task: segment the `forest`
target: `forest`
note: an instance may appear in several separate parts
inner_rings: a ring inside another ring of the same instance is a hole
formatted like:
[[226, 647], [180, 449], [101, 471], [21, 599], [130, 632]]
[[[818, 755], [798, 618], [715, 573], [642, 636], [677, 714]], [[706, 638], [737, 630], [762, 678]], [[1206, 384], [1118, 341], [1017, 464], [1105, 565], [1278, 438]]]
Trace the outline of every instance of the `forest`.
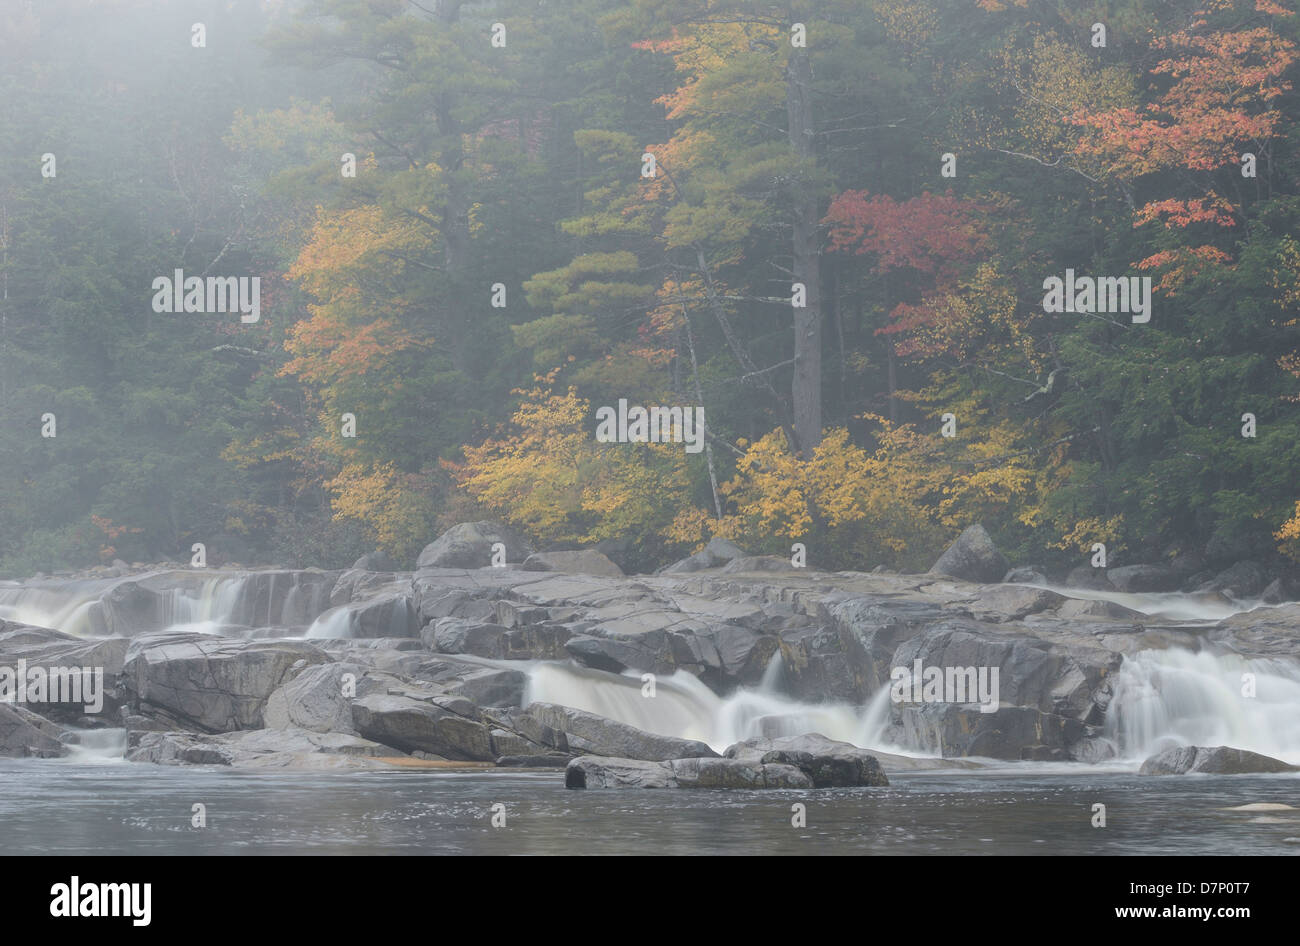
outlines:
[[[489, 518], [510, 524], [540, 548], [616, 547], [627, 570], [650, 571], [723, 536], [754, 552], [788, 555], [796, 542], [818, 568], [924, 570], [964, 527], [981, 522], [1012, 561], [1068, 570], [1105, 544], [1110, 563], [1300, 561], [1300, 205], [1296, 80], [1300, 18], [1287, 0], [211, 0], [13, 0], [0, 6], [0, 578], [126, 562], [188, 561], [193, 543], [205, 544], [209, 562], [338, 568], [377, 548], [408, 569], [423, 546], [450, 524]], [[702, 419], [701, 444], [597, 436], [598, 416], [625, 404]], [[260, 291], [253, 305], [189, 305], [170, 281], [184, 275]]]

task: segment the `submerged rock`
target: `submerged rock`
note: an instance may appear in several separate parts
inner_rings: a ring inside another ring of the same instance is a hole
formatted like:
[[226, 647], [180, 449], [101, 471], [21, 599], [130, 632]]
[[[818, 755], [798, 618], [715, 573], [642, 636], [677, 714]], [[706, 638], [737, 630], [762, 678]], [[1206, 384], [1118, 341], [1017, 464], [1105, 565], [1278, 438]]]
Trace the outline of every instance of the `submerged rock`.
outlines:
[[1295, 766], [1274, 758], [1245, 750], [1222, 746], [1209, 748], [1190, 746], [1169, 749], [1150, 757], [1144, 761], [1139, 771], [1140, 775], [1169, 775], [1193, 773], [1220, 774], [1249, 774], [1291, 772], [1300, 771], [1300, 766]]
[[618, 758], [584, 756], [570, 761], [565, 771], [565, 786], [571, 789], [622, 788], [735, 789], [807, 789], [813, 787], [811, 779], [796, 767], [782, 764], [768, 764], [721, 758], [690, 758], [659, 762]]

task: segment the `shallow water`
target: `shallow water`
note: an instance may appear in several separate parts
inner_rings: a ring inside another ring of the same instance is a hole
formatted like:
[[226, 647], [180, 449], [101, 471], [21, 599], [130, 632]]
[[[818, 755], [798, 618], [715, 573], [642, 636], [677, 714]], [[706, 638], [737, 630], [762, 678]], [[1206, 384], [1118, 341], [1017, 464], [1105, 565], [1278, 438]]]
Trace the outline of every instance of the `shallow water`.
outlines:
[[[1198, 776], [1155, 778], [1083, 768], [1022, 765], [987, 773], [899, 773], [890, 788], [796, 791], [566, 790], [560, 771], [277, 773], [61, 760], [0, 760], [0, 833], [5, 854], [736, 854], [1050, 854], [1300, 854], [1300, 811], [1226, 812], [1228, 806], [1267, 802], [1300, 806], [1300, 776]], [[807, 828], [791, 827], [791, 805], [807, 805]], [[192, 805], [206, 805], [207, 828], [191, 828]], [[1107, 805], [1107, 827], [1091, 827], [1094, 803]], [[506, 826], [491, 827], [492, 805], [505, 805]]]

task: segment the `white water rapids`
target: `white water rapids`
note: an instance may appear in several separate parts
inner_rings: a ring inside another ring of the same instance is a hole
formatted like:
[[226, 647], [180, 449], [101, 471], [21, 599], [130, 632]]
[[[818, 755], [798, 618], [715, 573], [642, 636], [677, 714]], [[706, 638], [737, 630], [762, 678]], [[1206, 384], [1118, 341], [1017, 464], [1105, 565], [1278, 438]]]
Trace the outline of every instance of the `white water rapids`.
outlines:
[[[1175, 745], [1232, 746], [1300, 764], [1300, 660], [1279, 658], [1246, 660], [1238, 655], [1168, 649], [1145, 651], [1126, 657], [1113, 683], [1113, 694], [1103, 728], [1122, 762], [1136, 762]], [[747, 738], [815, 732], [864, 747], [905, 754], [918, 754], [915, 748], [887, 743], [891, 707], [885, 687], [865, 705], [804, 702], [780, 692], [781, 667], [778, 655], [760, 685], [719, 697], [697, 678], [682, 672], [657, 678], [655, 700], [645, 699], [639, 675], [622, 676], [583, 668], [567, 662], [531, 663], [525, 701], [555, 702], [591, 712], [652, 732], [699, 740], [719, 749]], [[98, 636], [112, 624], [111, 604], [100, 599], [116, 584], [112, 581], [71, 581], [0, 588], [0, 618], [57, 629], [79, 636]], [[246, 578], [228, 575], [158, 593], [157, 627], [215, 633], [229, 625], [246, 592]], [[1268, 607], [1253, 601], [1238, 602], [1220, 595], [1134, 594], [1053, 587], [1053, 591], [1075, 598], [1110, 601], [1159, 620], [1209, 625], [1237, 613]], [[310, 638], [354, 637], [355, 613], [346, 605], [320, 612], [305, 634]], [[292, 585], [280, 614], [298, 613], [306, 604], [292, 599], [301, 589]], [[1253, 675], [1254, 696], [1243, 695], [1247, 674]]]

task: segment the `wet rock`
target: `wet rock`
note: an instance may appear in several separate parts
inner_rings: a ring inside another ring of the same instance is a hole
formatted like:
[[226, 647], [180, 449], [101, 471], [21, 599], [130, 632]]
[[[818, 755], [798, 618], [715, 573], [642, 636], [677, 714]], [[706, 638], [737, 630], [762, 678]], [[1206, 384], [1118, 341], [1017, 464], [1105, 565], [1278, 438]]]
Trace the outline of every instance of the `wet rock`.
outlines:
[[676, 782], [670, 767], [661, 762], [627, 759], [617, 759], [583, 756], [567, 763], [565, 774], [565, 787], [571, 789], [625, 788], [676, 788]]
[[1089, 565], [1082, 565], [1071, 570], [1066, 577], [1064, 585], [1068, 588], [1076, 588], [1092, 590], [1115, 591], [1115, 587], [1109, 580], [1105, 569], [1095, 568]]
[[1220, 592], [1239, 600], [1253, 597], [1262, 592], [1268, 583], [1268, 575], [1258, 563], [1248, 560], [1239, 562], [1220, 572], [1211, 580], [1201, 585], [1197, 590], [1204, 592]]
[[559, 572], [570, 574], [617, 577], [622, 577], [624, 573], [616, 564], [603, 554], [591, 549], [533, 553], [523, 561], [523, 569], [527, 571]]
[[1111, 620], [1131, 621], [1139, 623], [1147, 619], [1143, 613], [1133, 610], [1111, 601], [1099, 599], [1070, 599], [1063, 602], [1057, 610], [1058, 617], [1067, 618], [1101, 618]]
[[1067, 601], [1063, 596], [1045, 589], [1015, 585], [994, 585], [983, 588], [969, 607], [972, 614], [978, 618], [998, 622], [1018, 621], [1029, 615], [1059, 607]]
[[1264, 588], [1259, 597], [1262, 602], [1268, 604], [1280, 604], [1294, 599], [1288, 583], [1281, 579], [1276, 579]]
[[524, 699], [528, 681], [527, 675], [520, 671], [485, 667], [479, 670], [467, 672], [461, 675], [459, 681], [446, 686], [448, 695], [459, 696], [481, 707], [520, 707]]
[[795, 766], [811, 780], [814, 787], [887, 786], [889, 782], [876, 756], [865, 750], [848, 743], [829, 739], [819, 734], [804, 734], [795, 736], [770, 739], [751, 739], [728, 747], [725, 753], [726, 759]]
[[540, 755], [508, 756], [499, 757], [496, 761], [496, 765], [500, 767], [555, 768], [566, 768], [572, 757], [568, 755], [556, 754], [542, 754]]
[[791, 693], [798, 698], [811, 701], [827, 700], [863, 703], [875, 689], [875, 672], [870, 656], [861, 637], [842, 626], [813, 626], [784, 632], [780, 639], [783, 672]]
[[505, 545], [506, 562], [521, 562], [532, 552], [531, 544], [520, 534], [499, 522], [485, 520], [453, 526], [424, 548], [417, 561], [417, 568], [460, 568], [473, 569], [489, 567], [492, 563], [492, 545], [499, 542]]
[[796, 767], [782, 764], [765, 764], [721, 758], [690, 758], [659, 762], [649, 762], [630, 759], [584, 756], [569, 762], [565, 774], [566, 787], [572, 789], [620, 788], [743, 789], [807, 789], [813, 787], [811, 779]]
[[284, 729], [295, 728], [321, 733], [329, 732], [354, 733], [352, 718], [351, 697], [344, 695], [349, 691], [355, 693], [356, 682], [364, 673], [364, 668], [357, 664], [327, 663], [307, 668], [288, 683], [274, 691], [268, 698], [263, 714], [266, 729]]
[[584, 666], [613, 673], [621, 673], [628, 669], [658, 673], [669, 673], [675, 668], [670, 641], [668, 634], [659, 632], [630, 639], [611, 637], [577, 636], [570, 639], [564, 645], [564, 651]]
[[455, 617], [446, 617], [422, 631], [422, 638], [430, 649], [441, 653], [474, 655], [490, 659], [550, 660], [563, 658], [566, 654], [564, 645], [572, 636], [568, 629], [560, 625], [526, 625], [514, 628], [498, 624], [483, 624]]
[[394, 559], [388, 553], [378, 550], [361, 556], [354, 564], [353, 568], [365, 571], [376, 572], [395, 572], [400, 569]]
[[474, 761], [493, 761], [499, 755], [493, 751], [489, 730], [468, 700], [458, 704], [432, 700], [426, 702], [408, 697], [375, 693], [353, 701], [353, 725], [359, 734], [368, 739], [409, 752], [422, 751], [448, 759]]
[[1140, 775], [1169, 775], [1193, 773], [1220, 774], [1250, 774], [1300, 771], [1300, 766], [1294, 766], [1277, 759], [1245, 750], [1222, 746], [1212, 748], [1186, 746], [1169, 749], [1150, 757], [1144, 761], [1139, 771]]
[[1008, 570], [1008, 564], [983, 526], [979, 524], [974, 524], [966, 528], [930, 569], [930, 574], [941, 574], [967, 581], [989, 583], [997, 582]]
[[372, 761], [401, 755], [389, 747], [352, 735], [340, 733], [321, 733], [292, 728], [276, 730], [258, 730], [229, 734], [211, 735], [177, 732], [151, 732], [139, 734], [127, 748], [126, 761], [166, 765], [218, 765], [255, 768], [309, 769], [374, 767]]
[[1029, 566], [1020, 566], [1010, 569], [1003, 577], [1002, 582], [1007, 583], [1034, 584], [1038, 585], [1047, 584], [1046, 570], [1040, 566], [1031, 565]]
[[688, 573], [718, 567], [737, 559], [746, 558], [746, 553], [731, 541], [715, 535], [710, 539], [703, 549], [661, 570], [661, 574], [675, 574]]
[[1109, 580], [1116, 589], [1122, 592], [1138, 593], [1157, 592], [1169, 592], [1177, 590], [1181, 580], [1180, 575], [1171, 568], [1161, 565], [1139, 564], [1109, 569], [1106, 574]]
[[575, 752], [626, 759], [653, 761], [688, 758], [717, 758], [717, 753], [702, 742], [659, 735], [591, 713], [556, 704], [536, 702], [526, 707], [526, 712], [544, 725], [565, 734], [569, 749]]
[[795, 572], [800, 570], [793, 565], [788, 557], [768, 555], [766, 556], [748, 556], [736, 558], [730, 561], [721, 571], [725, 574], [767, 572]]
[[[37, 667], [43, 668], [47, 675], [57, 674], [65, 681], [70, 673], [84, 674], [80, 683], [83, 702], [44, 702], [28, 704], [36, 713], [56, 721], [74, 723], [89, 712], [105, 719], [116, 719], [122, 703], [118, 685], [129, 642], [125, 637], [81, 638], [55, 630], [0, 621], [0, 667], [10, 668], [16, 674], [20, 659], [29, 671]], [[102, 704], [98, 710], [86, 707], [92, 695], [97, 696]], [[100, 693], [91, 694], [97, 687]]]
[[126, 653], [123, 674], [124, 695], [132, 713], [144, 716], [160, 714], [191, 728], [211, 733], [264, 728], [263, 710], [270, 695], [303, 668], [330, 660], [326, 653], [307, 642], [234, 640], [199, 634], [166, 632], [133, 639]]
[[688, 758], [673, 760], [667, 764], [671, 769], [677, 788], [722, 789], [806, 789], [815, 787], [811, 778], [798, 767], [778, 761], [755, 763], [727, 758]]
[[67, 755], [68, 749], [65, 740], [71, 741], [74, 737], [70, 732], [20, 705], [0, 703], [0, 757], [16, 757], [55, 758]]

